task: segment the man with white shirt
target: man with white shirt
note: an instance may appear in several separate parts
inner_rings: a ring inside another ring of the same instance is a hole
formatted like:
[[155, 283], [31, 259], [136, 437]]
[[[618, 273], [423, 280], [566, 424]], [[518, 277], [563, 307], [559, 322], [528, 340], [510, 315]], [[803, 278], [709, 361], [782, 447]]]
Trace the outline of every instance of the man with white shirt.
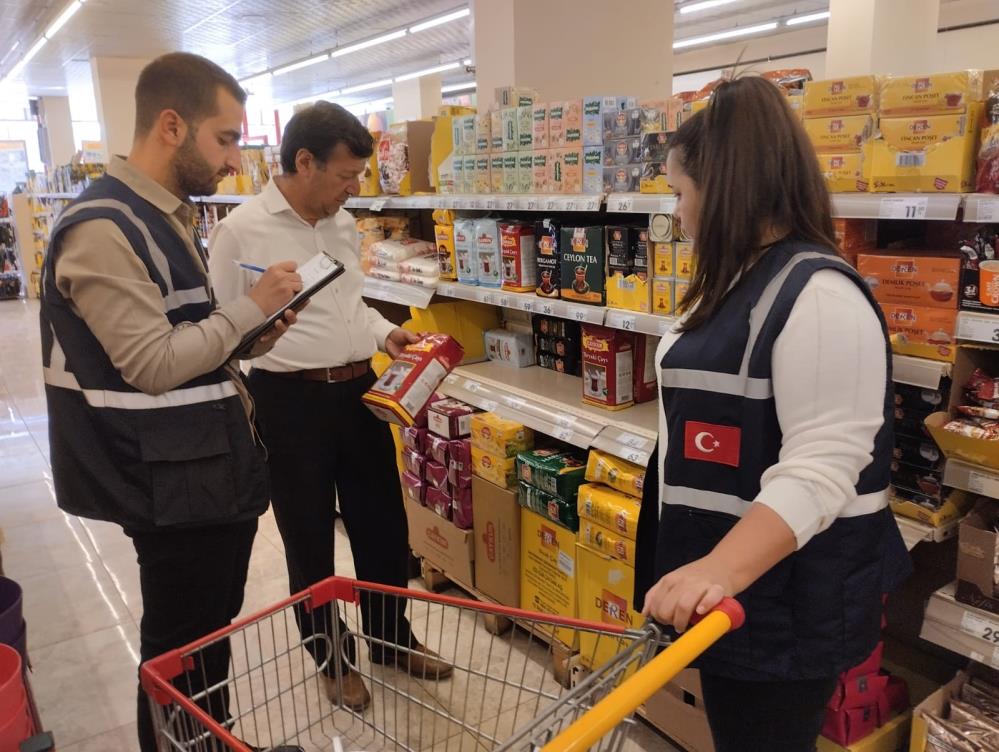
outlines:
[[[351, 545], [358, 578], [404, 588], [408, 581], [408, 531], [390, 429], [362, 404], [361, 397], [375, 381], [370, 359], [379, 348], [394, 357], [418, 336], [390, 323], [361, 299], [363, 281], [355, 221], [342, 207], [360, 189], [359, 179], [373, 150], [373, 139], [360, 122], [340, 106], [320, 101], [292, 116], [281, 143], [282, 175], [274, 178], [261, 194], [236, 209], [213, 229], [209, 245], [210, 268], [217, 296], [224, 302], [246, 293], [256, 276], [234, 262], [266, 267], [276, 258], [305, 262], [319, 252], [330, 253], [347, 268], [340, 280], [314, 295], [298, 322], [267, 355], [254, 361], [249, 380], [262, 435], [268, 450], [274, 512], [285, 546], [291, 592], [296, 592], [334, 573], [334, 519], [336, 499]], [[365, 634], [371, 637], [371, 662], [393, 664], [421, 678], [440, 679], [451, 674], [451, 667], [417, 642], [406, 619], [404, 598], [362, 604]], [[344, 681], [336, 683], [331, 661], [325, 688], [331, 701], [361, 711], [371, 700], [361, 678], [341, 660]], [[326, 641], [307, 639], [314, 634], [333, 636], [333, 610], [297, 614], [301, 633], [319, 666], [326, 661]], [[347, 645], [345, 659], [357, 666], [353, 642]]]

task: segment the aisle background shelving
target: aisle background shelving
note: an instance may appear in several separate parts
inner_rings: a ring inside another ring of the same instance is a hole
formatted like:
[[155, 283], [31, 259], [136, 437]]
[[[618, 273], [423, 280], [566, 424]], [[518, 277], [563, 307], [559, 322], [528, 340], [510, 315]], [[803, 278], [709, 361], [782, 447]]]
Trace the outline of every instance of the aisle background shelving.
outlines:
[[950, 583], [932, 594], [928, 601], [920, 636], [924, 639], [954, 652], [995, 668], [999, 668], [999, 615], [958, 602], [955, 598], [955, 583]]

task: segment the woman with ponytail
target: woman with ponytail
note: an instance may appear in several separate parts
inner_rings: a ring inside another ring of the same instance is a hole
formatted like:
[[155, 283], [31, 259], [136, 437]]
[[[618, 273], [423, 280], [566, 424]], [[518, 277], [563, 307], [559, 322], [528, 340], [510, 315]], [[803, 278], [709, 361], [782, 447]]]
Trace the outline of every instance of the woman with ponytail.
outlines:
[[644, 596], [644, 613], [679, 632], [726, 596], [736, 596], [748, 614], [745, 627], [724, 637], [699, 660], [706, 709], [717, 752], [812, 752], [839, 674], [866, 659], [879, 642], [883, 597], [908, 575], [910, 564], [888, 503], [893, 411], [890, 350], [883, 318], [864, 281], [837, 253], [828, 194], [810, 142], [779, 88], [760, 77], [744, 77], [719, 84], [706, 108], [683, 125], [672, 139], [667, 168], [682, 226], [694, 239], [696, 269], [676, 325], [662, 340], [657, 353], [661, 391], [660, 446], [650, 465], [639, 535], [638, 601]]

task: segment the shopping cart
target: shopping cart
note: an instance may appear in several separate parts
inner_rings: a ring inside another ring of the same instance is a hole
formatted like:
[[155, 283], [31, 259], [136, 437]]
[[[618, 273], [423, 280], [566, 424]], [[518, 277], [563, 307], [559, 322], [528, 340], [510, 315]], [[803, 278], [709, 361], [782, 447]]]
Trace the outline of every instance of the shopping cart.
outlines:
[[[396, 749], [407, 750], [620, 750], [634, 724], [633, 711], [722, 635], [742, 622], [741, 607], [728, 599], [671, 645], [652, 623], [637, 629], [545, 615], [492, 604], [334, 577], [246, 619], [142, 665], [141, 680], [151, 702], [160, 751], [203, 752], [242, 751], [293, 743], [311, 751]], [[361, 629], [363, 609], [388, 611], [397, 606], [404, 597], [414, 634], [454, 667], [452, 676], [439, 682], [418, 678], [396, 668], [372, 663], [357, 643], [376, 648], [390, 644], [365, 635]], [[338, 654], [364, 679], [372, 694], [372, 705], [360, 713], [330, 702], [325, 693], [326, 677], [341, 683], [343, 669]], [[330, 619], [332, 637], [300, 639], [296, 619]], [[205, 667], [222, 650], [228, 661], [228, 676], [210, 686]], [[589, 662], [575, 650], [586, 644]], [[595, 657], [610, 654], [611, 658], [598, 665]]]

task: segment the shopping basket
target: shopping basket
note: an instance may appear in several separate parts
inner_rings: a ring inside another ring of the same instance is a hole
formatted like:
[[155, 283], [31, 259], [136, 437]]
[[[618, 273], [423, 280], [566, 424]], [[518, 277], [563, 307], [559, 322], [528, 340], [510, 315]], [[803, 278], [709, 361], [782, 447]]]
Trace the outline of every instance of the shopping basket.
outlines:
[[[142, 665], [141, 683], [150, 698], [160, 751], [218, 752], [296, 744], [310, 751], [398, 749], [405, 750], [620, 750], [634, 724], [633, 711], [725, 632], [740, 625], [743, 613], [736, 602], [727, 600], [671, 645], [653, 623], [636, 628], [557, 617], [481, 602], [333, 577], [263, 611]], [[389, 611], [404, 598], [415, 636], [454, 667], [450, 678], [434, 682], [369, 660], [368, 651], [390, 643], [363, 634], [362, 609]], [[372, 695], [372, 705], [360, 713], [328, 701], [324, 688], [326, 681], [342, 682], [341, 661], [313, 657], [345, 655], [351, 668], [361, 674]], [[316, 619], [325, 609], [342, 617], [329, 620], [332, 636], [300, 638], [296, 619]], [[211, 653], [227, 646], [228, 674], [210, 687], [205, 670]], [[612, 654], [611, 658], [585, 672], [573, 652], [581, 637], [593, 655]], [[369, 650], [355, 650], [351, 644], [364, 644]]]

